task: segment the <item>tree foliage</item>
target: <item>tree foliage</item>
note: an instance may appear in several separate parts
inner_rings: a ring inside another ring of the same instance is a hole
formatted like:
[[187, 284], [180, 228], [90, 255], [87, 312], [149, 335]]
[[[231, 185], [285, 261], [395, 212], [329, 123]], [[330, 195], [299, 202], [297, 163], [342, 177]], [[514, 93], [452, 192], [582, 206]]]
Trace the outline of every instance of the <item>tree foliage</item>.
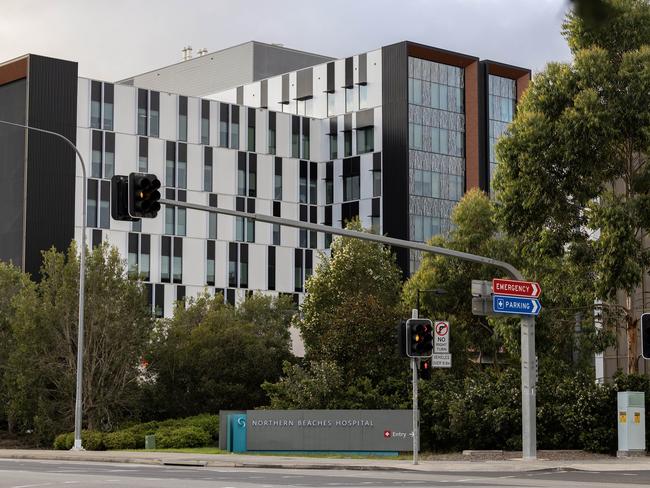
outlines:
[[[11, 319], [12, 346], [3, 379], [3, 386], [7, 393], [8, 417], [21, 430], [34, 430], [43, 440], [55, 433], [72, 430], [73, 425], [75, 396], [78, 310], [79, 265], [74, 242], [65, 254], [52, 250], [44, 252], [40, 282], [23, 287], [14, 299], [15, 312]], [[83, 405], [85, 421], [90, 429], [108, 428], [139, 409], [138, 366], [152, 327], [143, 284], [126, 279], [124, 265], [116, 249], [103, 244], [90, 253], [86, 262], [86, 276]]]
[[498, 165], [495, 181], [498, 197], [498, 219], [508, 233], [520, 241], [530, 263], [535, 265], [550, 256], [565, 258], [574, 265], [593, 269], [593, 286], [586, 283], [592, 299], [616, 300], [617, 292], [626, 294], [627, 327], [630, 341], [630, 371], [636, 370], [635, 333], [636, 327], [631, 298], [650, 262], [650, 254], [643, 244], [650, 228], [650, 167], [647, 162], [650, 149], [650, 6], [647, 0], [610, 0], [608, 4], [614, 13], [598, 25], [586, 24], [583, 18], [574, 14], [569, 15], [564, 25], [564, 33], [575, 57], [572, 64], [552, 63], [534, 78], [520, 104], [514, 121], [497, 146]]
[[181, 417], [206, 412], [216, 413], [221, 409], [243, 409], [254, 408], [265, 404], [266, 396], [260, 385], [266, 381], [275, 381], [280, 377], [283, 362], [292, 358], [290, 350], [289, 322], [296, 310], [290, 297], [274, 297], [258, 294], [248, 297], [237, 309], [223, 302], [223, 296], [219, 294], [213, 296], [203, 295], [189, 301], [186, 308], [180, 301], [175, 309], [173, 318], [161, 322], [147, 358], [152, 379], [146, 388], [149, 401], [147, 415], [153, 418]]

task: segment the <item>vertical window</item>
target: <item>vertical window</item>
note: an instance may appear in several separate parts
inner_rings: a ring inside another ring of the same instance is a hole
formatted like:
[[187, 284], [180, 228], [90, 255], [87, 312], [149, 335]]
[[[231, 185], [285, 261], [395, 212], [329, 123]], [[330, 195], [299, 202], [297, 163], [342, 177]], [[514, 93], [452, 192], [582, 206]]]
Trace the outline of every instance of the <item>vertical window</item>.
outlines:
[[182, 238], [176, 237], [173, 241], [173, 283], [182, 283], [183, 260], [182, 256], [183, 256]]
[[220, 105], [219, 130], [219, 147], [228, 147], [229, 135], [229, 105], [222, 103]]
[[248, 175], [247, 179], [248, 185], [248, 197], [256, 197], [257, 177], [257, 154], [248, 154]]
[[138, 89], [138, 125], [138, 135], [142, 135], [144, 136], [148, 135], [148, 91], [143, 89]]
[[150, 124], [149, 135], [152, 137], [159, 137], [160, 101], [160, 96], [159, 92], [151, 91], [150, 94]]
[[359, 109], [362, 109], [367, 108], [368, 104], [368, 87], [366, 84], [362, 84], [358, 86], [359, 96]]
[[176, 187], [176, 144], [171, 141], [167, 141], [166, 146], [166, 155], [165, 178], [165, 185], [169, 187]]
[[282, 200], [282, 158], [276, 157], [274, 160], [274, 192], [273, 192], [275, 200]]
[[246, 154], [241, 152], [238, 155], [237, 181], [237, 194], [242, 196], [246, 196], [246, 176], [247, 172], [246, 167]]
[[276, 252], [275, 247], [269, 245], [268, 249], [267, 264], [267, 286], [268, 290], [275, 290], [276, 276]]
[[128, 233], [128, 276], [132, 278], [137, 278], [139, 271], [139, 235], [134, 233]]
[[308, 162], [303, 160], [300, 161], [299, 176], [299, 203], [308, 203]]
[[347, 112], [351, 112], [357, 110], [355, 103], [357, 101], [355, 95], [356, 87], [345, 88], [345, 101], [346, 105], [345, 110]]
[[240, 111], [238, 106], [233, 105], [231, 108], [231, 142], [230, 147], [234, 149], [239, 149], [239, 117]]
[[140, 275], [142, 279], [146, 281], [150, 280], [150, 236], [143, 233], [140, 237]]
[[99, 204], [99, 226], [103, 229], [109, 229], [111, 225], [111, 181], [100, 181], [101, 188]]
[[165, 208], [165, 234], [173, 235], [175, 230], [175, 207], [167, 205]]
[[210, 104], [209, 100], [201, 100], [201, 144], [207, 145], [209, 144], [210, 122]]
[[348, 130], [344, 132], [344, 157], [347, 157], [352, 155], [352, 132]]
[[114, 175], [115, 153], [115, 133], [111, 132], [105, 132], [105, 140], [104, 163], [104, 178], [109, 179]]
[[160, 284], [155, 284], [155, 294], [154, 315], [159, 318], [163, 317], [164, 313], [164, 285]]
[[292, 116], [292, 140], [291, 138], [292, 144], [292, 158], [300, 158], [300, 118], [296, 116]]
[[[217, 214], [212, 212], [208, 212], [208, 239], [217, 239]], [[214, 207], [218, 207], [218, 200], [216, 194], [209, 194], [209, 206]]]
[[238, 284], [238, 274], [237, 270], [238, 258], [238, 247], [237, 243], [229, 243], [228, 264], [228, 286], [232, 288], [236, 288]]
[[276, 112], [268, 112], [268, 118], [269, 116], [268, 125], [268, 152], [273, 155], [276, 154]]
[[305, 253], [305, 280], [309, 279], [313, 272], [313, 251], [311, 250], [306, 250]]
[[317, 163], [313, 162], [309, 162], [309, 202], [314, 205], [318, 203], [317, 200], [317, 184], [318, 168]]
[[256, 113], [254, 108], [248, 108], [247, 115], [248, 113], [247, 122], [247, 149], [251, 152], [255, 152], [256, 148], [256, 132], [255, 128], [256, 120]]
[[344, 201], [358, 200], [360, 197], [360, 161], [358, 157], [356, 158], [347, 159], [343, 161], [343, 195]]
[[374, 127], [366, 127], [357, 130], [357, 154], [361, 154], [371, 152], [374, 150]]
[[98, 187], [98, 180], [89, 179], [87, 185], [88, 183], [87, 194], [87, 227], [97, 227], [98, 203], [98, 198], [99, 194]]
[[101, 128], [101, 108], [102, 86], [101, 82], [95, 81], [91, 81], [91, 117], [90, 124], [91, 128]]
[[178, 101], [178, 137], [179, 141], [187, 141], [187, 126], [188, 104], [188, 98], [185, 96], [179, 96]]
[[381, 171], [379, 170], [380, 171], [375, 170], [374, 172], [373, 170], [373, 197], [376, 197], [381, 195]]
[[294, 290], [297, 292], [303, 292], [303, 249], [295, 249], [294, 258]]
[[239, 284], [240, 288], [248, 288], [248, 244], [240, 244], [240, 269]]
[[209, 285], [214, 286], [215, 282], [215, 241], [207, 241], [206, 264], [206, 284]]
[[148, 137], [139, 137], [138, 162], [138, 168], [139, 172], [148, 173]]
[[103, 133], [100, 131], [92, 131], [92, 151], [91, 172], [91, 176], [95, 178], [102, 178], [102, 165], [103, 143]]
[[325, 204], [332, 204], [333, 202], [334, 189], [333, 180], [333, 161], [326, 162], [325, 190]]
[[186, 234], [186, 214], [187, 210], [184, 208], [177, 208], [177, 220], [176, 235], [185, 236]]
[[209, 192], [213, 192], [213, 149], [210, 147], [204, 147], [204, 163], [203, 186], [203, 191]]
[[166, 236], [162, 236], [161, 239], [161, 281], [169, 283], [171, 280], [171, 237]]
[[330, 159], [337, 159], [338, 155], [338, 138], [336, 133], [329, 135], [329, 145]]
[[113, 84], [108, 83], [104, 83], [104, 93], [103, 116], [103, 121], [104, 123], [103, 128], [106, 130], [113, 131], [114, 105], [114, 88]]
[[187, 145], [183, 143], [178, 144], [177, 177], [177, 187], [183, 189], [187, 188]]
[[[277, 224], [273, 224], [272, 229], [272, 239], [273, 245], [277, 245], [277, 246], [281, 245], [281, 226]], [[281, 202], [277, 201], [273, 201], [273, 216], [277, 217], [281, 217]]]
[[327, 95], [327, 115], [330, 116], [335, 114], [336, 113], [335, 102], [336, 101], [335, 94], [334, 92], [328, 92]]
[[310, 159], [310, 120], [307, 118], [302, 118], [302, 158], [306, 159]]

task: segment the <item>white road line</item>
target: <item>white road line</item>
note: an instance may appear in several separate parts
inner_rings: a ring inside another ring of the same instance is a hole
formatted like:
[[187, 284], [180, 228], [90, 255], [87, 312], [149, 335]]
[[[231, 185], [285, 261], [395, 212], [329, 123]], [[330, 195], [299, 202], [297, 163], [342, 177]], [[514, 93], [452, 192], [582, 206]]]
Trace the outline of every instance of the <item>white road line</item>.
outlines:
[[632, 473], [622, 473], [623, 476], [638, 476], [638, 474]]
[[21, 485], [16, 485], [10, 488], [30, 488], [44, 486], [49, 486], [53, 484], [51, 483], [38, 483], [40, 484]]

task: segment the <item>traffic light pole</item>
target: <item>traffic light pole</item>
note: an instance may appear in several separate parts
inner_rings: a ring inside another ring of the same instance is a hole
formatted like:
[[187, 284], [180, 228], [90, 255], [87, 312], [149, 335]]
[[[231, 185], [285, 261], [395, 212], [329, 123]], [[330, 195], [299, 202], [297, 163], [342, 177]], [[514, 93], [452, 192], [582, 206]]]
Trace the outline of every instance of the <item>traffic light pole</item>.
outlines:
[[[177, 207], [222, 214], [232, 216], [252, 219], [261, 222], [320, 232], [374, 242], [395, 247], [405, 248], [455, 258], [474, 263], [493, 266], [502, 270], [514, 279], [523, 281], [524, 278], [520, 271], [510, 264], [499, 260], [436, 246], [352, 230], [336, 228], [325, 225], [291, 220], [267, 215], [252, 213], [172, 200], [161, 199], [159, 203]], [[536, 398], [535, 375], [535, 317], [521, 317], [521, 373], [522, 415], [522, 436], [523, 460], [536, 460]]]
[[82, 397], [83, 375], [84, 333], [85, 278], [86, 231], [86, 221], [87, 201], [86, 166], [82, 155], [74, 143], [64, 136], [56, 132], [2, 120], [0, 120], [0, 124], [8, 125], [48, 134], [58, 137], [67, 143], [75, 152], [79, 159], [82, 170], [82, 221], [81, 225], [82, 235], [80, 253], [78, 324], [76, 379], [75, 422], [74, 444], [71, 450], [83, 450], [81, 437], [82, 419]]
[[[418, 404], [418, 359], [414, 357], [411, 358], [412, 378], [412, 414], [413, 436], [413, 465], [418, 465], [419, 445], [419, 427]], [[415, 319], [419, 318], [419, 309], [412, 309], [412, 318]]]

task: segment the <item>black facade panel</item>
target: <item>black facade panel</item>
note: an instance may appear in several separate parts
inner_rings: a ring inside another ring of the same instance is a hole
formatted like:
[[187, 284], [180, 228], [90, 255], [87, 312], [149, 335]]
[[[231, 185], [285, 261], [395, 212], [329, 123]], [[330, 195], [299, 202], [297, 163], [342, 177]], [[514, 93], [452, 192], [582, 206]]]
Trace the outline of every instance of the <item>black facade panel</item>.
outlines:
[[244, 103], [244, 95], [243, 86], [240, 86], [236, 88], [236, 103], [239, 105], [243, 105]]
[[[383, 231], [391, 238], [409, 239], [408, 204], [408, 177], [409, 173], [408, 162], [408, 64], [407, 43], [403, 42], [382, 48], [382, 115], [383, 181], [382, 193], [383, 197]], [[407, 250], [394, 248], [398, 263], [405, 277], [409, 274], [409, 254]]]
[[290, 100], [289, 95], [289, 74], [283, 74], [282, 77], [281, 95], [282, 95], [281, 99], [281, 103], [289, 103]]
[[260, 107], [263, 108], [268, 108], [268, 80], [262, 80], [261, 82], [260, 95]]
[[313, 97], [313, 68], [308, 68], [297, 72], [296, 78], [297, 86], [297, 99], [307, 99]]
[[[10, 262], [18, 266], [23, 266], [23, 244], [24, 230], [23, 226], [24, 208], [25, 143], [25, 131], [21, 128], [8, 126], [3, 124], [0, 128], [0, 260]], [[26, 123], [27, 81], [23, 79], [0, 86], [0, 119], [21, 124]]]
[[350, 57], [345, 59], [345, 83], [344, 87], [349, 88], [353, 87], [354, 82], [353, 69], [354, 71], [353, 64], [353, 59], [354, 58]]
[[358, 60], [358, 80], [359, 84], [367, 84], [367, 55], [368, 54], [364, 53], [359, 55]]
[[327, 65], [326, 91], [332, 94], [335, 90], [335, 63], [330, 61]]
[[[37, 277], [41, 264], [41, 251], [53, 246], [59, 250], [66, 250], [74, 236], [75, 199], [75, 151], [63, 141], [51, 135], [31, 131], [28, 140], [27, 184], [24, 270]], [[76, 143], [77, 85], [77, 63], [32, 55], [29, 61], [29, 108], [28, 123], [32, 126], [56, 132]]]

